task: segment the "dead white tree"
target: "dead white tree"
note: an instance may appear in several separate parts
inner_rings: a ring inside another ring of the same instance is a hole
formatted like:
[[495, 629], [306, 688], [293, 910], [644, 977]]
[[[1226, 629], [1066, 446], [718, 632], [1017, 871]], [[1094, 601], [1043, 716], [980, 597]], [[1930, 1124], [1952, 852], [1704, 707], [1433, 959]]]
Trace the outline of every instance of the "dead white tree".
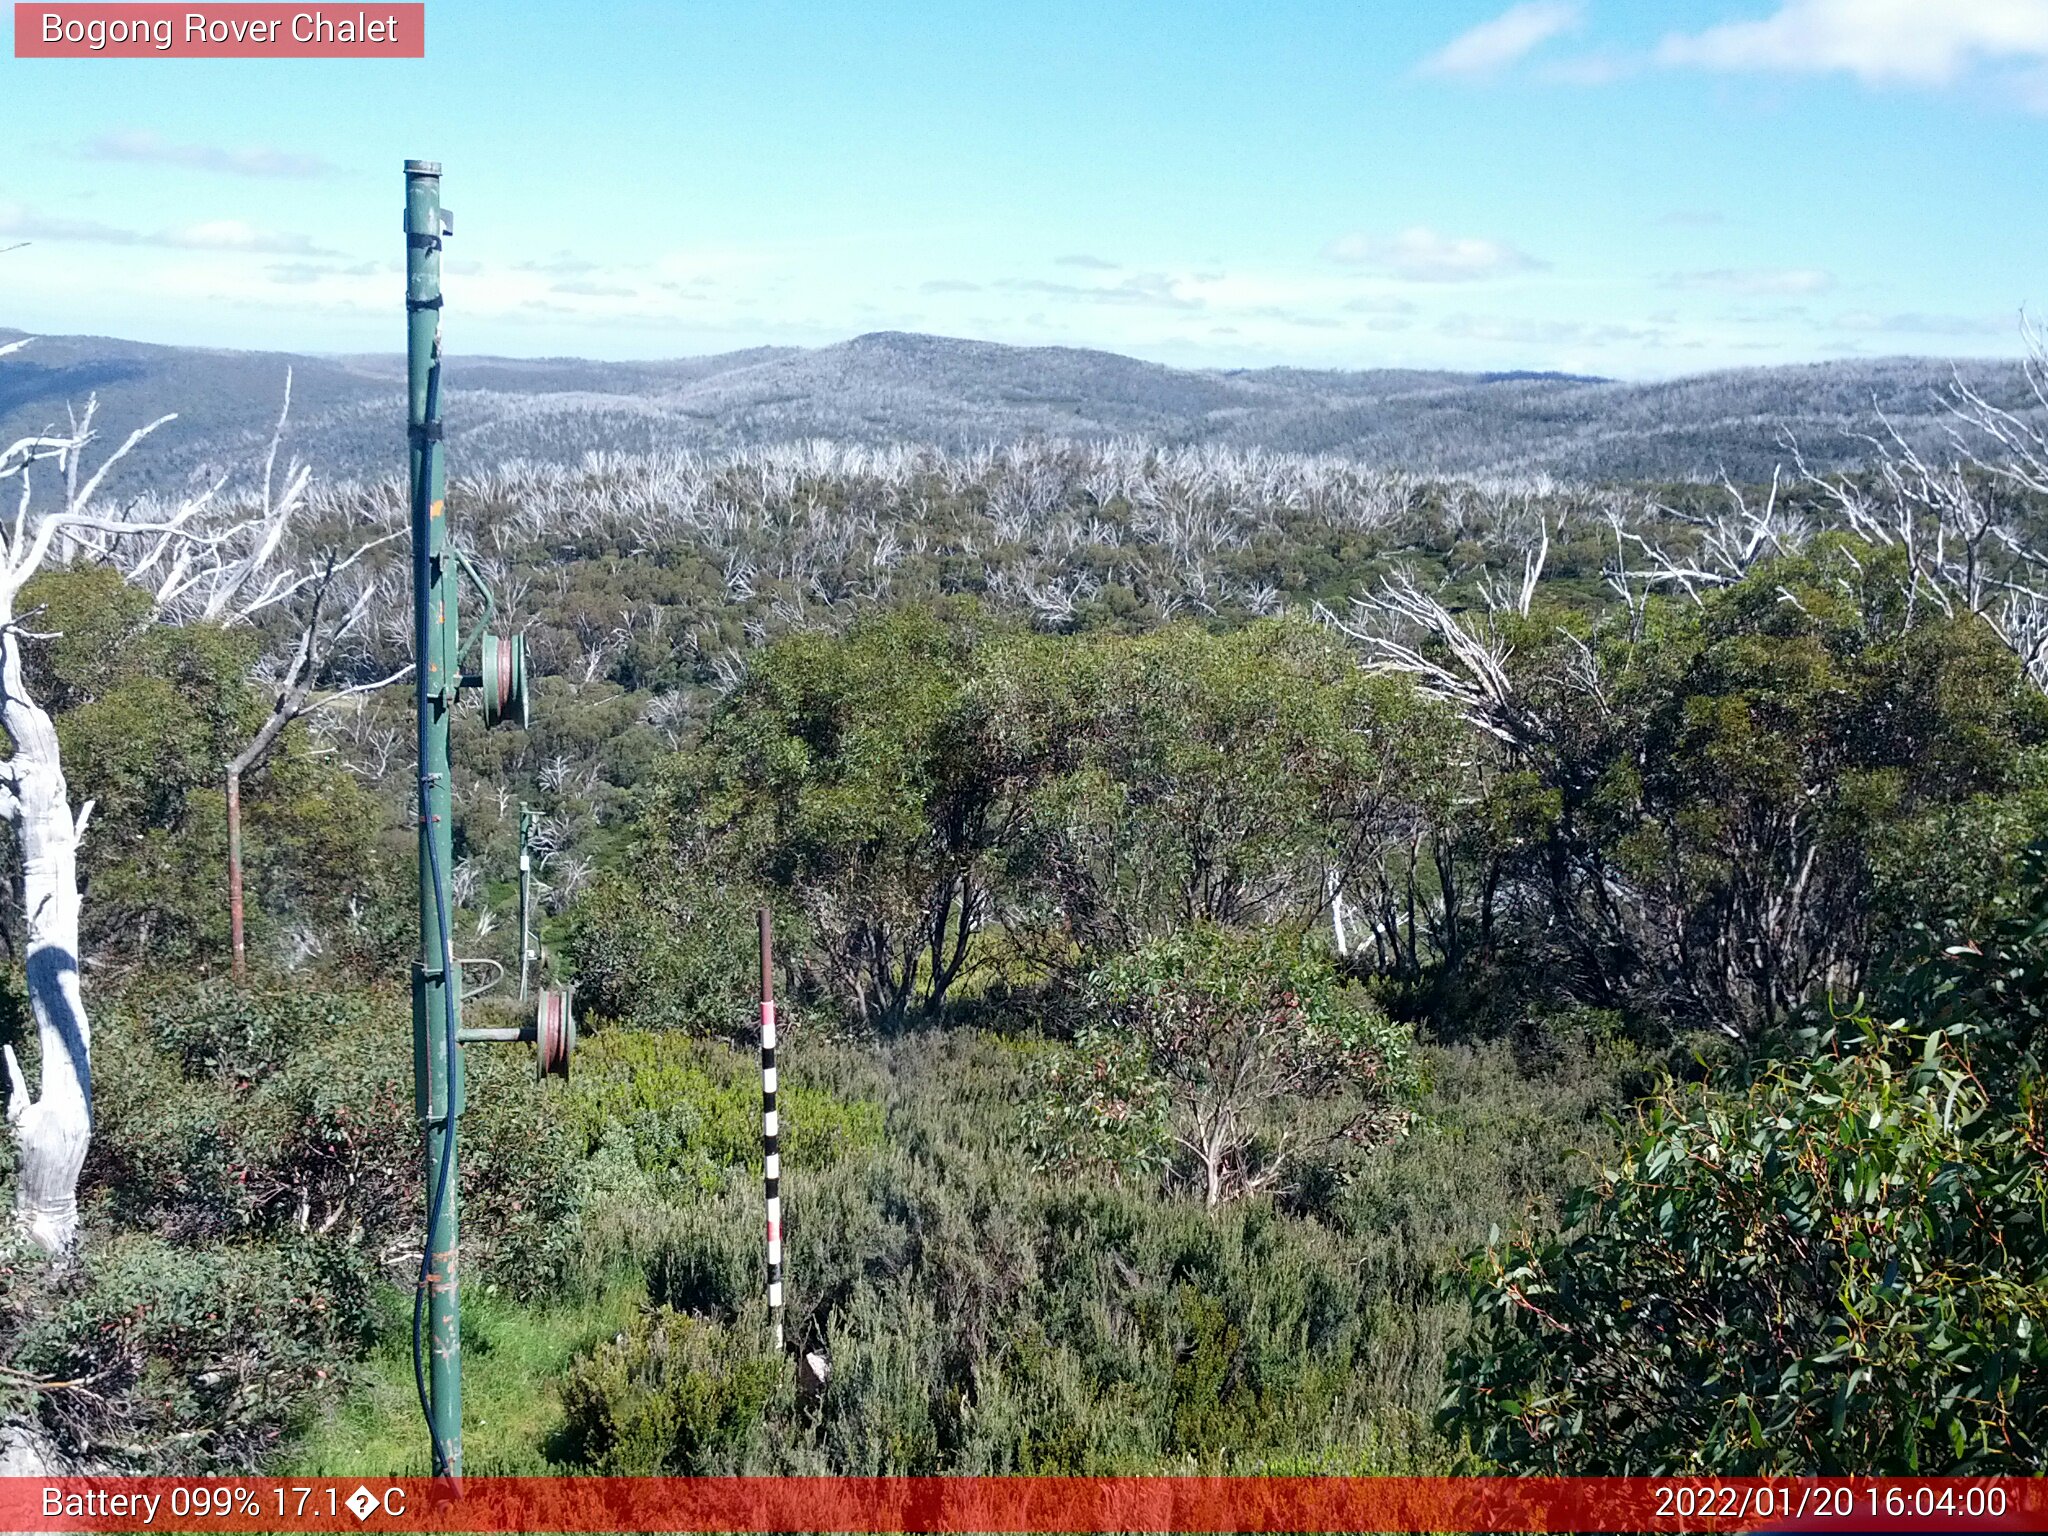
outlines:
[[[1695, 605], [1703, 604], [1703, 592], [1738, 583], [1761, 563], [1799, 548], [1811, 533], [1805, 521], [1789, 514], [1783, 504], [1782, 470], [1774, 470], [1771, 484], [1761, 504], [1755, 503], [1733, 481], [1723, 477], [1724, 504], [1715, 512], [1701, 517], [1659, 504], [1648, 509], [1660, 536], [1653, 539], [1625, 523], [1616, 509], [1609, 509], [1607, 520], [1616, 540], [1616, 557], [1606, 570], [1606, 582], [1636, 609], [1642, 594], [1658, 587], [1682, 591]], [[1675, 524], [1697, 529], [1697, 550], [1690, 557], [1673, 552], [1661, 534]], [[1640, 563], [1631, 565], [1630, 550], [1637, 552]]]
[[[0, 721], [14, 750], [0, 765], [0, 812], [12, 826], [20, 853], [26, 978], [40, 1046], [39, 1093], [32, 1095], [21, 1064], [10, 1046], [4, 1052], [9, 1088], [7, 1115], [16, 1143], [18, 1225], [33, 1242], [54, 1255], [69, 1252], [77, 1234], [76, 1187], [92, 1130], [90, 1024], [80, 987], [80, 903], [78, 849], [93, 807], [90, 798], [73, 811], [54, 721], [28, 689], [22, 642], [35, 637], [18, 605], [24, 585], [54, 561], [84, 557], [108, 560], [128, 574], [157, 565], [185, 545], [203, 546], [228, 534], [204, 519], [215, 498], [212, 489], [169, 503], [152, 500], [102, 513], [96, 499], [110, 472], [169, 415], [136, 430], [80, 483], [85, 450], [95, 441], [93, 404], [67, 434], [27, 436], [0, 451], [0, 483], [15, 492], [13, 517], [0, 524]], [[60, 497], [50, 509], [37, 514], [31, 497], [39, 466], [51, 465]]]
[[[1409, 677], [1420, 692], [1452, 706], [1470, 724], [1510, 745], [1530, 745], [1533, 726], [1508, 670], [1514, 647], [1500, 620], [1515, 607], [1492, 602], [1481, 612], [1469, 615], [1449, 607], [1441, 596], [1424, 590], [1405, 566], [1385, 578], [1377, 591], [1353, 600], [1351, 613], [1342, 616], [1318, 604], [1316, 617], [1359, 645], [1366, 670]], [[1521, 602], [1528, 602], [1541, 575], [1542, 557], [1534, 548], [1528, 552]], [[1482, 594], [1498, 599], [1497, 591]], [[1547, 556], [1547, 539], [1540, 553]]]
[[[1399, 571], [1341, 615], [1321, 615], [1357, 643], [1367, 669], [1402, 675], [1500, 744], [1511, 761], [1545, 764], [1569, 798], [1586, 787], [1570, 743], [1589, 725], [1612, 725], [1614, 669], [1641, 637], [1652, 596], [1706, 608], [1713, 592], [1753, 580], [1780, 560], [1822, 550], [1830, 555], [1802, 572], [1788, 566], [1774, 589], [1777, 601], [1807, 612], [1795, 573], [1863, 594], [1875, 572], [1895, 573], [1905, 606], [1865, 604], [1866, 624], [1911, 628], [1928, 616], [1982, 619], [2016, 655], [2035, 685], [2048, 689], [2048, 552], [2036, 535], [2048, 496], [2048, 348], [2031, 332], [2021, 391], [1995, 399], [1958, 377], [1951, 387], [1948, 451], [1933, 454], [1884, 422], [1865, 467], [1851, 473], [1802, 473], [1796, 494], [1783, 474], [1756, 495], [1725, 481], [1720, 505], [1704, 513], [1661, 506], [1603, 509], [1613, 542], [1605, 580], [1627, 605], [1628, 628], [1591, 639], [1560, 628], [1541, 656], [1515, 658], [1546, 556], [1541, 535], [1525, 543], [1519, 592], [1505, 574], [1478, 582], [1478, 600], [1466, 606]], [[1818, 788], [1782, 807], [1764, 808], [1727, 854], [1743, 881], [1707, 940], [1687, 926], [1698, 896], [1681, 861], [1646, 876], [1604, 856], [1596, 844], [1559, 843], [1527, 894], [1540, 902], [1546, 933], [1563, 935], [1593, 972], [1603, 954], [1646, 956], [1655, 984], [1691, 994], [1727, 1034], [1746, 1039], [1755, 1021], [1777, 1018], [1817, 985], [1852, 985], [1859, 962], [1841, 918], [1846, 877], [1830, 872], [1827, 834], [1808, 805]], [[1559, 711], [1578, 694], [1591, 710]]]
[[374, 584], [359, 584], [352, 597], [336, 591], [336, 580], [365, 550], [343, 559], [331, 550], [320, 559], [318, 573], [294, 611], [296, 635], [280, 666], [269, 679], [271, 707], [258, 729], [225, 767], [232, 967], [237, 978], [246, 973], [246, 936], [241, 792], [244, 779], [268, 761], [289, 725], [313, 711], [353, 696], [382, 689], [410, 675], [410, 664], [384, 677], [315, 693], [316, 683], [371, 610], [376, 591]]
[[1948, 455], [1929, 458], [1881, 416], [1882, 436], [1865, 437], [1872, 451], [1868, 470], [1861, 475], [1805, 473], [1834, 519], [1870, 547], [1900, 550], [1908, 567], [1905, 585], [1909, 605], [1925, 601], [1946, 614], [1967, 613], [1985, 622], [2015, 654], [2036, 686], [2048, 689], [2048, 553], [2030, 533], [2027, 513], [2048, 501], [2048, 341], [2030, 324], [2023, 329], [2022, 391], [2018, 407], [1999, 406], [1957, 374], [1946, 392]]
[[180, 547], [154, 583], [159, 610], [168, 617], [232, 627], [264, 623], [275, 645], [259, 662], [257, 680], [269, 692], [270, 708], [256, 732], [224, 766], [227, 821], [227, 872], [233, 973], [246, 974], [246, 916], [241, 794], [245, 779], [271, 758], [289, 725], [315, 710], [359, 694], [379, 690], [411, 674], [410, 663], [383, 677], [316, 692], [334, 663], [368, 626], [381, 589], [361, 565], [376, 549], [402, 536], [404, 531], [358, 533], [310, 550], [293, 526], [307, 517], [311, 468], [293, 459], [278, 478], [278, 460], [290, 417], [292, 376], [287, 370], [282, 408], [269, 445], [257, 503], [224, 539]]

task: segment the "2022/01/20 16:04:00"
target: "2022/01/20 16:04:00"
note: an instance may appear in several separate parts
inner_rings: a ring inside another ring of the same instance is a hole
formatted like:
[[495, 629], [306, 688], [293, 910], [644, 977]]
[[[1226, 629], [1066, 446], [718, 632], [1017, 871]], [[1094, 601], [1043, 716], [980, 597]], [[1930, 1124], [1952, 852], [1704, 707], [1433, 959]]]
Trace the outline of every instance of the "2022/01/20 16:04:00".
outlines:
[[2023, 1523], [2008, 1525], [2009, 1503], [2006, 1489], [1996, 1483], [1954, 1485], [1939, 1483], [1908, 1487], [1820, 1479], [1789, 1484], [1698, 1484], [1683, 1482], [1661, 1485], [1656, 1490], [1656, 1516], [1661, 1520], [1695, 1518], [1753, 1520], [1761, 1533], [1825, 1530], [1848, 1536], [1864, 1528], [1856, 1522], [1914, 1519], [1944, 1522], [1942, 1529], [2028, 1529]]

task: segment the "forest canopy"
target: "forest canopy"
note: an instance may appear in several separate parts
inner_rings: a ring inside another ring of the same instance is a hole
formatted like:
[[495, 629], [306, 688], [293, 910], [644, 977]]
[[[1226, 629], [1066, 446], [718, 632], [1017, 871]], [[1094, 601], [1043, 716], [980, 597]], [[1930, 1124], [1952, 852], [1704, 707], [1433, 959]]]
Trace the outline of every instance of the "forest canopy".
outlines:
[[[570, 1082], [537, 1089], [514, 1054], [471, 1048], [462, 1188], [475, 1471], [879, 1472], [2015, 1470], [2041, 1455], [2040, 853], [2048, 812], [2042, 609], [2027, 606], [2040, 499], [1985, 459], [1924, 479], [1897, 463], [1766, 486], [1512, 484], [1387, 475], [1328, 458], [1037, 442], [979, 453], [799, 447], [494, 468], [457, 481], [449, 502], [538, 672], [528, 729], [456, 728], [453, 917], [475, 1022], [515, 1020], [520, 858], [535, 881], [535, 978], [572, 985], [586, 1035]], [[72, 1254], [6, 1253], [0, 1416], [80, 1466], [381, 1472], [425, 1465], [402, 1343], [424, 1208], [404, 981], [415, 943], [411, 750], [400, 499], [388, 485], [305, 490], [241, 489], [332, 607], [184, 605], [86, 539], [20, 589], [19, 663], [70, 774], [96, 1116]], [[812, 1390], [772, 1351], [762, 1295], [755, 922], [776, 921], [790, 1345], [830, 1367]], [[28, 1071], [39, 1066], [24, 914], [8, 912], [6, 1030]], [[245, 870], [241, 953], [229, 915], [230, 867]]]

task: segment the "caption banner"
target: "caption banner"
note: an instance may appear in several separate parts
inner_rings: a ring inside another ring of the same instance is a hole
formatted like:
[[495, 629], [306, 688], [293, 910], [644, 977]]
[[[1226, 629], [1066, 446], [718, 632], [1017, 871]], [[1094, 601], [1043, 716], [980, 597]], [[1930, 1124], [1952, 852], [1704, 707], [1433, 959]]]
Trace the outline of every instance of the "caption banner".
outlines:
[[14, 56], [22, 58], [421, 58], [425, 57], [425, 4], [292, 4], [246, 3], [188, 5], [153, 3], [14, 4]]
[[1761, 1479], [1559, 1478], [471, 1478], [452, 1485], [425, 1479], [0, 1478], [0, 1531], [538, 1532], [1436, 1532], [2047, 1531], [2048, 1483], [2037, 1479], [1888, 1479], [1841, 1477]]

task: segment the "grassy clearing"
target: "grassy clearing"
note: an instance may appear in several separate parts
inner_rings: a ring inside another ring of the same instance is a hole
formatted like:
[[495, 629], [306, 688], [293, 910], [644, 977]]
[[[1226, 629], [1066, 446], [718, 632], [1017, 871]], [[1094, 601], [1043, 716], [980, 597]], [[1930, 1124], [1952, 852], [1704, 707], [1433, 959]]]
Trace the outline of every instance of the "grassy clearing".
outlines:
[[[1021, 1161], [1014, 1099], [1022, 1054], [1011, 1039], [962, 1029], [860, 1047], [817, 1040], [805, 1050], [815, 1147], [789, 1167], [791, 1341], [832, 1350], [835, 1378], [819, 1424], [776, 1391], [747, 1409], [748, 1432], [663, 1442], [641, 1463], [607, 1440], [669, 1416], [660, 1335], [705, 1329], [706, 1350], [676, 1402], [722, 1400], [746, 1384], [708, 1341], [758, 1334], [759, 1192], [745, 1137], [714, 1135], [729, 1088], [753, 1070], [745, 1054], [678, 1041], [642, 1061], [650, 1042], [622, 1031], [588, 1089], [622, 1100], [642, 1134], [599, 1150], [629, 1166], [595, 1177], [578, 1238], [581, 1260], [547, 1307], [480, 1287], [465, 1299], [466, 1461], [479, 1475], [619, 1470], [1160, 1470], [1177, 1467], [1374, 1472], [1447, 1470], [1464, 1462], [1430, 1425], [1466, 1309], [1443, 1285], [1493, 1226], [1545, 1225], [1561, 1187], [1604, 1150], [1625, 1066], [1580, 1048], [1539, 1066], [1500, 1045], [1422, 1047], [1428, 1087], [1412, 1132], [1370, 1160], [1315, 1216], [1252, 1202], [1216, 1214], [1142, 1190], [1062, 1186]], [[307, 1430], [287, 1470], [335, 1476], [425, 1472], [426, 1456], [411, 1374], [406, 1316], [394, 1291], [381, 1348], [354, 1373], [347, 1401]], [[563, 1383], [579, 1375], [601, 1422], [571, 1425]], [[685, 1144], [717, 1177], [676, 1177], [675, 1152]], [[699, 1319], [678, 1324], [650, 1300]]]
[[[528, 1306], [491, 1288], [464, 1298], [464, 1449], [466, 1470], [477, 1475], [545, 1475], [573, 1470], [550, 1455], [564, 1422], [558, 1384], [571, 1361], [627, 1327], [645, 1303], [645, 1289], [638, 1281], [619, 1280], [592, 1296], [551, 1307]], [[391, 1293], [388, 1324], [378, 1349], [353, 1371], [351, 1392], [341, 1406], [309, 1426], [280, 1475], [339, 1477], [381, 1475], [424, 1476], [430, 1473], [425, 1433], [418, 1406], [410, 1350], [410, 1313], [397, 1291]]]

